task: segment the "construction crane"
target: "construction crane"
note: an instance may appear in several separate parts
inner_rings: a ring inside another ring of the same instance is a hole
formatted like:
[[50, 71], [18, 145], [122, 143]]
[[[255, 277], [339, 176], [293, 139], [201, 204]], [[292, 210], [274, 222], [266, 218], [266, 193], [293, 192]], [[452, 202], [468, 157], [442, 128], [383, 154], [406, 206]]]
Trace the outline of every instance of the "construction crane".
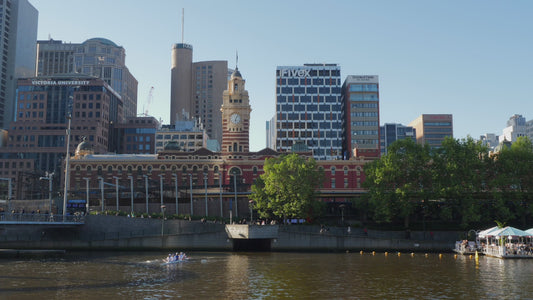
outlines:
[[154, 87], [152, 86], [149, 91], [146, 103], [146, 109], [144, 111], [144, 116], [148, 117], [150, 105], [153, 99], [153, 95]]

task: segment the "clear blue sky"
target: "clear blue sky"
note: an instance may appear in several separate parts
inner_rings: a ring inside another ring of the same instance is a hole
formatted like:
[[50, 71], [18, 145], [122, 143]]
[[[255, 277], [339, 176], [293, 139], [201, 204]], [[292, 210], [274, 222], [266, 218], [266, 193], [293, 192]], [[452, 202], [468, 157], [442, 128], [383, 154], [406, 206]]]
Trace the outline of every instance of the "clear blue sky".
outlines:
[[440, 113], [454, 114], [454, 137], [463, 138], [469, 135], [476, 138], [485, 133], [501, 134], [510, 116], [521, 113], [527, 120], [533, 119], [533, 1], [450, 0], [444, 1], [414, 0], [332, 1], [310, 0], [227, 1], [125, 0], [29, 0], [39, 11], [38, 39], [53, 39], [76, 43], [95, 37], [104, 37], [125, 48], [127, 66], [139, 82], [137, 111], [142, 112], [150, 87], [154, 87], [154, 97], [149, 113], [169, 124], [171, 46], [181, 40], [182, 7], [186, 10], [184, 42], [194, 45], [193, 61], [228, 60], [230, 68], [235, 66], [235, 51], [239, 53], [239, 69], [247, 83], [252, 109], [250, 144], [253, 152], [265, 148], [265, 122], [275, 114], [275, 70], [277, 66], [311, 63], [336, 63], [340, 65], [343, 80], [348, 75], [380, 75], [380, 107], [381, 123], [401, 123], [406, 125], [421, 114]]

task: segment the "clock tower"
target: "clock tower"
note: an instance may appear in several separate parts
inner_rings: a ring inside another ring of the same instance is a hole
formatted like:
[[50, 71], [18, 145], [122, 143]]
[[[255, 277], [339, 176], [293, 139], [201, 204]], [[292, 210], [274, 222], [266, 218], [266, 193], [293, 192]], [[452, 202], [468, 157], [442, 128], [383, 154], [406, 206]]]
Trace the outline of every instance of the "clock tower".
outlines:
[[249, 102], [248, 92], [245, 88], [245, 83], [237, 67], [228, 82], [228, 88], [223, 94], [223, 103], [221, 108], [222, 116], [222, 143], [221, 150], [223, 154], [236, 153], [245, 153], [249, 152], [249, 138], [250, 116], [251, 108]]

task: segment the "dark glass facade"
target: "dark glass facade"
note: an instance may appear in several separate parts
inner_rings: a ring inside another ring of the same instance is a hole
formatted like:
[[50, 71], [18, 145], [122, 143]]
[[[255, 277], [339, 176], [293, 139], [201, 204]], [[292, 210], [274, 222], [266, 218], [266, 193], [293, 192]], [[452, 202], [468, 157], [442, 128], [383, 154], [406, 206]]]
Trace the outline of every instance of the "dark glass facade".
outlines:
[[380, 127], [380, 132], [381, 154], [383, 155], [387, 154], [387, 150], [390, 145], [396, 141], [408, 138], [412, 139], [416, 141], [416, 130], [412, 127], [406, 126], [399, 124], [388, 124], [383, 124], [385, 125]]

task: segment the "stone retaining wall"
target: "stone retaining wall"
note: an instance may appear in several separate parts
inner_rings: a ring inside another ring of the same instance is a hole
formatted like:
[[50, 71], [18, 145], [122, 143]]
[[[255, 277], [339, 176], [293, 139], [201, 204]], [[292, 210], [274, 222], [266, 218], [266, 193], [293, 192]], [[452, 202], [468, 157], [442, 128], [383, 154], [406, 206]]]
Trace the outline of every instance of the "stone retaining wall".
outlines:
[[[173, 249], [219, 251], [231, 251], [233, 247], [232, 241], [227, 235], [224, 224], [218, 223], [182, 220], [166, 220], [163, 224], [162, 219], [134, 218], [100, 215], [91, 215], [86, 218], [85, 225], [60, 228], [42, 225], [1, 225], [0, 230], [0, 248], [31, 249], [123, 250], [140, 250]], [[345, 251], [349, 250], [380, 251], [451, 251], [460, 232], [436, 232], [432, 235], [421, 232], [410, 232], [410, 239], [405, 239], [405, 232], [377, 231], [369, 231], [365, 232], [361, 229], [354, 229], [348, 232], [346, 228], [330, 228], [324, 231], [318, 226], [289, 225], [279, 226], [278, 237], [271, 240], [272, 251]], [[164, 235], [160, 235], [163, 229]]]

